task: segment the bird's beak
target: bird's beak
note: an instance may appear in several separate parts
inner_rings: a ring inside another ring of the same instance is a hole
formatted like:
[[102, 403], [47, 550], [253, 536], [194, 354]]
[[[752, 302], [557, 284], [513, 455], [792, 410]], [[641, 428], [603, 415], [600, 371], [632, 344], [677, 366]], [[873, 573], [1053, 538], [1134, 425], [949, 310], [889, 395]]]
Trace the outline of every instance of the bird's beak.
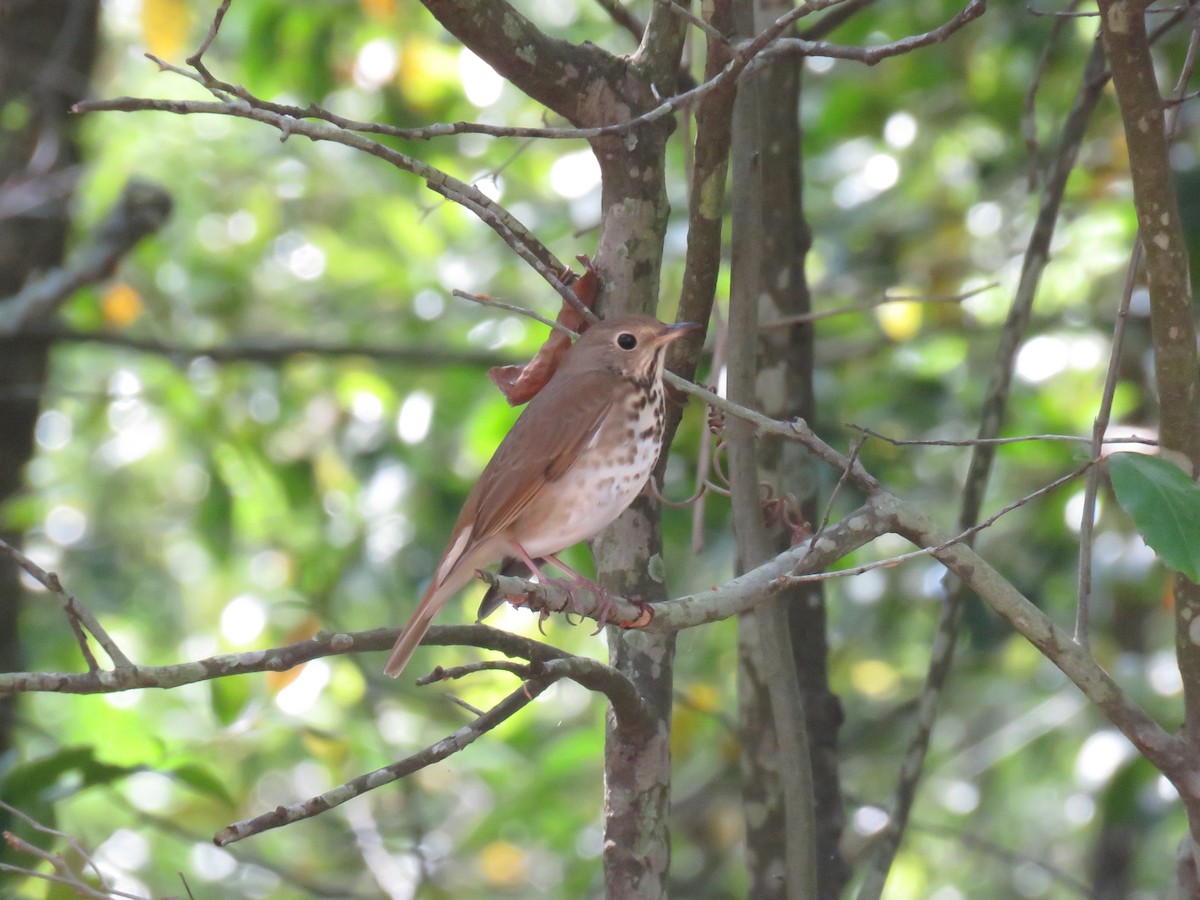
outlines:
[[665, 326], [661, 332], [654, 339], [655, 346], [663, 346], [683, 336], [692, 332], [702, 330], [703, 326], [701, 324], [692, 322], [683, 322]]

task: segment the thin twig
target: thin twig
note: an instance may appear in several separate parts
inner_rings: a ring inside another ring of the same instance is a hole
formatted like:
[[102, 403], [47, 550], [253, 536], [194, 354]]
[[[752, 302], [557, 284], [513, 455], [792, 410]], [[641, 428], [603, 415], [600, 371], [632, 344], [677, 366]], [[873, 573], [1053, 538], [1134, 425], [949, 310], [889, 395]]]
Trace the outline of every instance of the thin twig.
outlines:
[[879, 298], [861, 303], [832, 309], [818, 310], [763, 322], [759, 326], [760, 330], [764, 330], [812, 322], [832, 317], [870, 311], [886, 304], [908, 302], [923, 304], [959, 303], [999, 286], [999, 282], [993, 282], [977, 288], [957, 294], [908, 296], [885, 294]]
[[781, 581], [787, 584], [829, 580], [857, 575], [879, 568], [889, 568], [916, 558], [935, 555], [957, 544], [964, 543], [980, 532], [988, 528], [1005, 515], [1026, 505], [1031, 501], [1082, 475], [1095, 465], [1096, 460], [1091, 460], [1075, 470], [1008, 504], [987, 519], [933, 546], [922, 547], [916, 550], [846, 569], [824, 572], [784, 576]]
[[[1068, 17], [1056, 17], [1048, 37], [1044, 44], [1033, 74], [1025, 94], [1021, 124], [1021, 132], [1025, 142], [1028, 168], [1028, 188], [1032, 193], [1037, 187], [1037, 151], [1038, 145], [1036, 115], [1036, 99], [1051, 59], [1052, 52], [1069, 21]], [[1071, 0], [1070, 9], [1074, 9], [1079, 4], [1079, 0]]]
[[389, 363], [427, 367], [465, 367], [486, 368], [515, 363], [514, 359], [492, 350], [480, 349], [391, 344], [330, 343], [308, 339], [239, 337], [226, 343], [194, 346], [106, 331], [83, 331], [50, 325], [35, 325], [22, 330], [22, 336], [46, 341], [91, 343], [133, 350], [181, 361], [204, 358], [219, 362], [238, 362], [247, 361], [268, 364], [283, 363], [295, 357], [308, 355], [324, 357], [354, 356]]
[[[281, 120], [277, 122], [239, 112], [239, 104], [123, 97], [107, 100], [85, 101], [73, 105], [72, 112], [160, 110], [179, 114], [210, 113], [257, 118], [285, 131], [288, 126], [282, 119], [318, 119], [350, 132], [385, 135], [414, 141], [470, 133], [501, 137], [591, 140], [600, 137], [624, 135], [671, 115], [714, 90], [738, 78], [746, 69], [767, 63], [768, 58], [783, 54], [829, 57], [856, 61], [870, 65], [944, 40], [985, 12], [987, 0], [971, 0], [966, 7], [943, 25], [928, 32], [868, 48], [797, 39], [781, 40], [779, 36], [802, 17], [839, 5], [846, 0], [812, 0], [788, 12], [754, 38], [740, 45], [731, 62], [715, 77], [665, 100], [654, 108], [627, 121], [586, 128], [537, 128], [487, 125], [469, 122], [441, 123], [415, 128], [399, 128], [381, 123], [361, 122], [337, 115], [314, 104], [301, 107], [273, 103], [254, 97], [243, 87], [215, 80], [206, 87], [223, 90], [251, 104], [254, 111], [275, 113]], [[312, 137], [309, 132], [298, 128], [293, 131]]]
[[597, 4], [609, 14], [613, 21], [631, 35], [635, 42], [640, 42], [646, 27], [637, 17], [621, 4], [620, 0], [596, 0]]
[[[1140, 228], [1135, 235], [1122, 296], [1117, 310], [1109, 361], [1101, 402], [1093, 425], [1092, 454], [1097, 456], [1110, 420], [1118, 377], [1118, 367], [1122, 351], [1129, 309], [1143, 251], [1142, 232]], [[1085, 647], [1089, 645], [1089, 623], [1095, 507], [1099, 484], [1099, 471], [1094, 469], [1089, 475], [1085, 490], [1081, 524], [1076, 613], [1075, 640]], [[1185, 58], [1173, 92], [1175, 100], [1181, 99], [1195, 67], [1200, 43], [1200, 30], [1193, 28]], [[1169, 108], [1164, 128], [1168, 144], [1173, 143], [1181, 118], [1179, 105]]]
[[186, 63], [196, 68], [202, 77], [208, 81], [213, 81], [212, 76], [202, 62], [202, 58], [209, 48], [217, 35], [224, 17], [230, 5], [231, 0], [223, 0], [215, 14], [207, 34], [200, 46], [193, 55], [187, 58]]
[[[116, 668], [131, 668], [134, 666], [91, 613], [72, 595], [65, 591], [58, 576], [41, 568], [22, 552], [0, 539], [0, 552], [9, 556], [23, 569], [50, 592], [60, 597], [64, 610], [71, 621], [81, 623], [102, 646]], [[76, 634], [91, 673], [95, 673], [100, 669], [87, 644], [86, 637], [76, 628]]]
[[711, 40], [721, 44], [728, 44], [727, 40], [721, 31], [683, 6], [673, 0], [653, 0], [660, 6], [664, 7], [672, 13], [700, 30]]
[[[930, 446], [953, 447], [996, 446], [1039, 441], [1044, 442], [1089, 443], [1094, 439], [1084, 436], [1051, 434], [1029, 435], [995, 438], [974, 438], [958, 440], [942, 439], [901, 439], [888, 436], [872, 429], [848, 422], [847, 426], [868, 436], [882, 440], [894, 446]], [[1158, 439], [1130, 435], [1103, 438], [1101, 444], [1142, 444], [1150, 446], [1158, 446]]]
[[62, 840], [82, 859], [85, 865], [93, 871], [102, 888], [107, 888], [104, 878], [92, 857], [74, 837], [66, 833], [43, 824], [25, 812], [0, 799], [0, 808], [22, 820], [34, 830]]
[[[1098, 456], [1105, 441], [1103, 436], [1108, 426], [1118, 378], [1118, 368], [1122, 351], [1129, 309], [1141, 260], [1140, 228], [1135, 235], [1134, 244], [1127, 267], [1125, 283], [1117, 309], [1109, 360], [1102, 397], [1093, 425], [1091, 444], [1093, 458]], [[1077, 589], [1074, 640], [1085, 648], [1090, 645], [1089, 627], [1095, 509], [1101, 471], [1097, 467], [1090, 472], [1086, 482], [1080, 522], [1080, 546], [1077, 564]]]
[[815, 547], [818, 540], [827, 528], [835, 500], [848, 479], [854, 464], [858, 459], [862, 448], [867, 439], [866, 434], [854, 443], [847, 465], [835, 485], [829, 496], [821, 521], [811, 537], [810, 547]]
[[429, 747], [389, 765], [359, 776], [326, 792], [298, 803], [278, 806], [268, 813], [230, 824], [215, 834], [212, 841], [218, 846], [223, 847], [257, 834], [320, 814], [358, 796], [432, 765], [459, 751], [521, 710], [553, 683], [556, 678], [538, 678], [524, 682], [520, 687], [475, 720]]
[[171, 207], [171, 198], [160, 186], [149, 182], [133, 179], [126, 184], [119, 199], [103, 222], [93, 229], [88, 243], [74, 253], [67, 267], [55, 269], [29, 283], [18, 293], [8, 298], [0, 298], [0, 335], [13, 334], [21, 331], [30, 324], [45, 319], [54, 313], [60, 305], [80, 288], [103, 280], [111, 275], [119, 262], [143, 238], [159, 229], [165, 223]]
[[486, 295], [478, 294], [471, 294], [454, 288], [451, 293], [454, 297], [476, 303], [486, 307], [501, 309], [515, 313], [535, 320], [573, 339], [577, 338], [578, 334], [560, 323], [547, 318], [527, 308], [494, 299]]

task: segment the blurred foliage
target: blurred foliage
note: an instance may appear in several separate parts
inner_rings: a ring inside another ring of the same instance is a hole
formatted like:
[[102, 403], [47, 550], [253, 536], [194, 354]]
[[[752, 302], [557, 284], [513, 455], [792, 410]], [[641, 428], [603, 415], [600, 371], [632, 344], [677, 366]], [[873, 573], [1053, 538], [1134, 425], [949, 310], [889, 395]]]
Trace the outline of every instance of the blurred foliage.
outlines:
[[[95, 611], [134, 660], [154, 665], [282, 643], [323, 628], [356, 629], [401, 623], [428, 577], [468, 487], [515, 415], [478, 369], [446, 363], [446, 349], [471, 348], [527, 357], [544, 334], [529, 320], [460, 303], [449, 290], [481, 291], [552, 313], [558, 298], [481, 223], [376, 159], [234, 119], [145, 113], [89, 116], [76, 231], [86, 234], [133, 174], [168, 184], [178, 211], [121, 269], [119, 282], [78, 293], [64, 314], [71, 326], [192, 347], [294, 338], [428, 349], [419, 367], [308, 353], [276, 365], [150, 354], [84, 342], [57, 348], [26, 494], [4, 509], [9, 524], [27, 530], [29, 552]], [[600, 896], [602, 702], [578, 687], [560, 683], [527, 711], [443, 764], [314, 819], [218, 851], [209, 838], [230, 821], [308, 796], [444, 737], [467, 719], [446, 693], [485, 708], [513, 687], [500, 673], [432, 689], [384, 680], [379, 657], [313, 661], [298, 673], [98, 697], [26, 696], [20, 718], [21, 755], [0, 771], [0, 795], [79, 839], [125, 891], [181, 894], [180, 870], [199, 897], [375, 896], [419, 877], [421, 898]], [[841, 447], [855, 440], [849, 421], [904, 439], [971, 437], [1038, 200], [1027, 173], [1050, 160], [1095, 32], [1092, 19], [1073, 19], [1047, 52], [1054, 19], [1001, 3], [949, 42], [870, 67], [813, 58], [804, 75], [805, 199], [816, 242], [808, 267], [819, 309], [861, 302], [890, 291], [918, 297], [999, 285], [960, 304], [911, 304], [823, 320], [818, 327], [818, 430]], [[1133, 888], [1150, 897], [1167, 885], [1184, 820], [1168, 789], [1050, 664], [976, 603], [934, 740], [927, 780], [888, 889], [889, 898], [1074, 897], [1114, 828], [1131, 833]], [[206, 61], [215, 74], [264, 96], [400, 125], [463, 120], [535, 126], [544, 111], [479, 67], [417, 3], [236, 0]], [[1069, 192], [1017, 375], [1006, 434], [1089, 433], [1108, 355], [1108, 336], [1135, 227], [1119, 120], [1110, 94], [1092, 122]], [[829, 584], [833, 683], [847, 710], [841, 741], [850, 834], [870, 829], [872, 807], [887, 806], [928, 658], [943, 570], [920, 560]], [[684, 897], [736, 897], [742, 894], [733, 622], [680, 635], [674, 732], [674, 875]], [[499, 140], [466, 135], [397, 147], [497, 195], [564, 260], [593, 250], [600, 195], [583, 141]], [[1139, 701], [1173, 728], [1180, 688], [1159, 564], [1105, 493], [1096, 543], [1095, 653]], [[199, 87], [141, 59], [147, 48], [179, 64], [208, 30], [207, 11], [175, 0], [107, 3], [96, 95], [204, 97]], [[1015, 510], [979, 538], [985, 556], [1061, 623], [1072, 618], [1081, 482]], [[874, 473], [952, 528], [969, 451], [868, 442], [861, 457]], [[669, 583], [675, 595], [724, 581], [732, 570], [728, 507], [710, 495], [703, 514], [704, 551], [692, 556], [689, 511], [664, 511]], [[987, 513], [1079, 465], [1081, 446], [1040, 441], [1001, 449]], [[832, 35], [842, 43], [875, 43], [926, 30], [954, 14], [956, 1], [870, 6]], [[629, 53], [635, 44], [596, 4], [532, 0], [521, 8], [553, 35]], [[1144, 304], [1136, 300], [1116, 412], [1123, 425], [1154, 434]], [[21, 626], [32, 670], [77, 670], [79, 653], [56, 605], [33, 597]], [[672, 218], [663, 277], [663, 318], [675, 305], [687, 236], [683, 129], [671, 149]], [[666, 493], [688, 495], [703, 416], [691, 408], [676, 442]], [[552, 620], [549, 641], [602, 658], [602, 639]], [[1045, 51], [1034, 111], [1038, 146], [1027, 149], [1021, 127], [1025, 96]], [[414, 669], [475, 658], [472, 650], [420, 650]], [[1176, 162], [1196, 181], [1192, 103]], [[1159, 49], [1169, 79], [1182, 56], [1182, 36], [1168, 36]], [[909, 548], [884, 539], [844, 563], [864, 563]], [[532, 618], [506, 609], [496, 624], [535, 635]], [[445, 616], [470, 621], [478, 598], [469, 592]], [[45, 888], [26, 883], [0, 889], [38, 897]], [[629, 3], [644, 19], [650, 0]]]

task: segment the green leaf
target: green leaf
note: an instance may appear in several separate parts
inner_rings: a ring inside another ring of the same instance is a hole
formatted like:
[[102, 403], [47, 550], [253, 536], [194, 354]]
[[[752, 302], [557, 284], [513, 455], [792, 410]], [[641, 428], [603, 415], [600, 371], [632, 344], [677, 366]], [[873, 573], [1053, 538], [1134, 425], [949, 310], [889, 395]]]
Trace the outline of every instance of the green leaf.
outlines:
[[1183, 574], [1193, 581], [1200, 581], [1200, 487], [1177, 466], [1161, 458], [1135, 453], [1117, 453], [1108, 458], [1108, 467], [1118, 502], [1132, 518], [1138, 530], [1167, 566]]
[[242, 678], [220, 678], [209, 681], [210, 700], [213, 711], [222, 726], [228, 727], [236, 721], [250, 700], [251, 694], [248, 679]]
[[87, 787], [109, 783], [143, 769], [137, 766], [129, 767], [108, 764], [95, 759], [95, 748], [90, 745], [64, 748], [52, 754], [10, 769], [0, 787], [0, 795], [12, 805], [19, 806], [29, 798], [40, 795], [50, 796], [68, 794]]
[[228, 789], [217, 776], [207, 769], [200, 765], [192, 763], [186, 763], [164, 772], [166, 774], [202, 794], [219, 800], [232, 807], [236, 804]]

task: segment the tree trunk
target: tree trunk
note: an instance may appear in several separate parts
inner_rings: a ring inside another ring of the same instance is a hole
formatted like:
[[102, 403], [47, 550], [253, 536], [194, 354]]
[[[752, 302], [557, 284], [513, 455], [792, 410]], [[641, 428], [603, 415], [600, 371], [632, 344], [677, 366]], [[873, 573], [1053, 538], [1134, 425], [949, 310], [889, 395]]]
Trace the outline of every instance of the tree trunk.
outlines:
[[[0, 132], [0, 306], [33, 276], [61, 262], [78, 159], [68, 108], [87, 93], [96, 46], [99, 3], [93, 0], [0, 0], [0, 109], [22, 112], [5, 118], [14, 124]], [[0, 341], [0, 505], [21, 489], [23, 468], [33, 454], [35, 427], [46, 374], [48, 345], [20, 335]], [[21, 666], [18, 618], [21, 591], [18, 567], [8, 558], [0, 556], [0, 671], [17, 671]], [[0, 697], [0, 755], [11, 746], [15, 697]], [[19, 541], [0, 514], [0, 537], [11, 543]]]

